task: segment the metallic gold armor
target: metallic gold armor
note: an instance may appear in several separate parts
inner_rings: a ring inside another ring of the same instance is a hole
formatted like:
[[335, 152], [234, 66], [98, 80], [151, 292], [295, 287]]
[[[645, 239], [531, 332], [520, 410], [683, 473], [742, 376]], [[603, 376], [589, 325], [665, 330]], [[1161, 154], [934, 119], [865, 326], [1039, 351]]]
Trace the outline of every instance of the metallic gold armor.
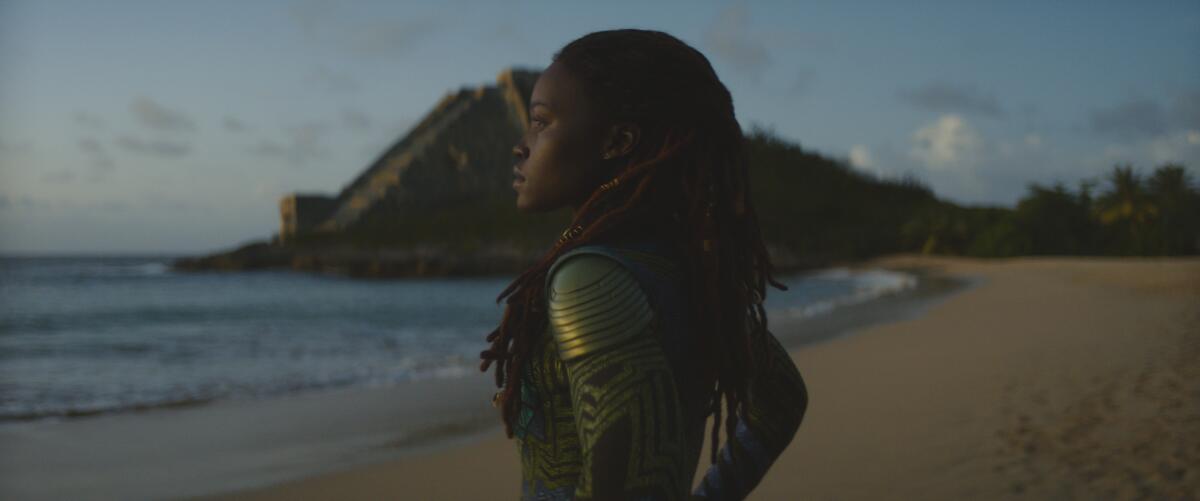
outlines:
[[685, 334], [680, 313], [684, 290], [673, 261], [655, 253], [603, 246], [583, 246], [562, 255], [549, 271], [547, 281], [548, 328], [537, 340], [522, 375], [521, 407], [515, 429], [521, 455], [523, 499], [741, 499], [752, 488], [794, 434], [806, 401], [803, 385], [786, 352], [771, 338], [772, 355], [762, 358], [772, 370], [751, 382], [751, 413], [740, 420], [737, 434], [722, 447], [720, 461], [712, 466], [696, 493], [690, 492], [698, 461], [708, 412], [708, 389], [701, 388], [688, 361], [694, 357], [680, 335]]
[[584, 254], [575, 257], [559, 268], [548, 290], [549, 308], [547, 313], [562, 361], [568, 361], [631, 340], [649, 325], [653, 313], [645, 295], [632, 275], [624, 271], [616, 261], [600, 256]]

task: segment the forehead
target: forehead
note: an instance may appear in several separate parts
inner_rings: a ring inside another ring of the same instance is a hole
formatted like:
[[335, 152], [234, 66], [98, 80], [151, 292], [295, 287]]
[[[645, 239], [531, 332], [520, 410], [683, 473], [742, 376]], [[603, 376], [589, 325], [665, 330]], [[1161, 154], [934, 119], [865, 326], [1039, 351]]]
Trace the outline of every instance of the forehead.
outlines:
[[539, 77], [533, 89], [531, 99], [531, 108], [538, 105], [544, 105], [556, 113], [571, 112], [586, 112], [586, 96], [582, 85], [566, 68], [557, 62], [551, 64]]

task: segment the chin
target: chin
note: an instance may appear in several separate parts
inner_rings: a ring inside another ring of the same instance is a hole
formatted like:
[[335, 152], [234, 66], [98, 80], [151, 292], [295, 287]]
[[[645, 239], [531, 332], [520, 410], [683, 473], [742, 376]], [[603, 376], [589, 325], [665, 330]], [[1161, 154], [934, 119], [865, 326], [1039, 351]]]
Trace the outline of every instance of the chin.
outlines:
[[516, 206], [517, 211], [521, 213], [527, 213], [527, 214], [544, 212], [546, 210], [536, 206], [530, 206], [525, 204], [517, 203]]
[[525, 200], [518, 196], [515, 206], [518, 211], [522, 213], [540, 213], [552, 211], [561, 206], [559, 205], [547, 204], [534, 201]]
[[537, 212], [536, 207], [531, 205], [528, 201], [524, 200], [519, 196], [518, 196], [515, 203], [515, 206], [518, 212], [525, 213]]

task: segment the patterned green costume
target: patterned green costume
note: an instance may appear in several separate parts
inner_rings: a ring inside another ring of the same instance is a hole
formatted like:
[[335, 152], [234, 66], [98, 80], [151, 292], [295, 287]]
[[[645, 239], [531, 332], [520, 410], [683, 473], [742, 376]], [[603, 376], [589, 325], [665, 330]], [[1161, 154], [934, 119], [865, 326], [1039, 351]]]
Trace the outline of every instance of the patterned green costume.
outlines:
[[547, 274], [548, 329], [538, 339], [522, 374], [521, 408], [515, 429], [522, 463], [522, 493], [525, 500], [612, 499], [676, 500], [683, 499], [741, 499], [751, 490], [790, 441], [801, 420], [808, 402], [804, 383], [786, 351], [771, 337], [750, 386], [750, 413], [739, 415], [736, 435], [721, 448], [718, 462], [710, 467], [698, 488], [690, 493], [704, 438], [705, 423], [710, 405], [710, 389], [703, 387], [688, 338], [687, 286], [671, 254], [652, 242], [611, 246], [589, 245], [570, 250], [557, 260]]

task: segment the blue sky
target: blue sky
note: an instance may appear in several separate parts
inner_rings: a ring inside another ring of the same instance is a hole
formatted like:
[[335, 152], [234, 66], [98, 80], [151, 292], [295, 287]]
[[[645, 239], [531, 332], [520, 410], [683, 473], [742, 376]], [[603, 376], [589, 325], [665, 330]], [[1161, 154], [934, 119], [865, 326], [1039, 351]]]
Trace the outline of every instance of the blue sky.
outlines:
[[201, 253], [269, 236], [278, 229], [278, 197], [293, 191], [336, 193], [450, 90], [491, 83], [505, 66], [544, 67], [555, 49], [589, 31], [621, 27], [660, 28], [704, 51], [733, 95], [744, 128], [756, 123], [808, 148], [884, 177], [918, 176], [944, 198], [964, 204], [1014, 205], [1029, 182], [1068, 184], [1101, 176], [1119, 162], [1147, 171], [1166, 162], [1181, 162], [1200, 181], [1200, 2], [573, 2], [446, 1], [433, 3], [297, 1], [120, 2], [0, 1], [0, 253]]

